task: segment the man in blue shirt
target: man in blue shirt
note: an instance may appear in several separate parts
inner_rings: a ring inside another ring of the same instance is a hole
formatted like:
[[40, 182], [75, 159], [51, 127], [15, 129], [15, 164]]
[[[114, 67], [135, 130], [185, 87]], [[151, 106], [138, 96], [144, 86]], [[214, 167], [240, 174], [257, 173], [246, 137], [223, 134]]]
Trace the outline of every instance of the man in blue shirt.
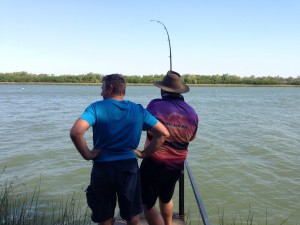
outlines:
[[[103, 100], [95, 102], [88, 106], [81, 116], [75, 123], [71, 129], [70, 134], [72, 140], [75, 146], [84, 159], [94, 161], [91, 176], [91, 182], [87, 190], [87, 202], [92, 211], [92, 221], [104, 225], [111, 225], [114, 215], [117, 199], [120, 210], [120, 216], [130, 225], [136, 225], [140, 222], [138, 214], [142, 213], [140, 182], [138, 164], [134, 151], [138, 146], [142, 131], [143, 130], [151, 131], [154, 135], [149, 145], [144, 149], [143, 154], [150, 155], [163, 144], [169, 133], [165, 126], [161, 123], [140, 105], [124, 99], [125, 95], [126, 85], [125, 81], [122, 75], [118, 74], [112, 74], [103, 77], [102, 84], [102, 92]], [[93, 129], [93, 149], [89, 150], [84, 134], [91, 126]]]

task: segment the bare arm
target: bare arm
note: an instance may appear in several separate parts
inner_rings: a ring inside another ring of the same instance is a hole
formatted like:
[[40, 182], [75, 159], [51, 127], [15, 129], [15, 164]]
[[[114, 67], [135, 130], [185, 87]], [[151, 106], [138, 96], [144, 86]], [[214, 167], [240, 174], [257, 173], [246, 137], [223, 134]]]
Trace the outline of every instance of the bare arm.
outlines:
[[85, 132], [89, 129], [90, 126], [89, 123], [82, 119], [78, 119], [73, 126], [70, 131], [70, 136], [76, 148], [83, 158], [87, 160], [90, 160], [96, 157], [100, 152], [100, 150], [94, 150], [96, 149], [91, 150], [89, 149], [84, 136]]
[[160, 122], [158, 122], [151, 130], [151, 131], [153, 134], [154, 135], [149, 144], [143, 151], [135, 150], [133, 150], [137, 155], [140, 158], [144, 158], [150, 155], [162, 145], [167, 137], [171, 136], [170, 135], [168, 131], [164, 125]]

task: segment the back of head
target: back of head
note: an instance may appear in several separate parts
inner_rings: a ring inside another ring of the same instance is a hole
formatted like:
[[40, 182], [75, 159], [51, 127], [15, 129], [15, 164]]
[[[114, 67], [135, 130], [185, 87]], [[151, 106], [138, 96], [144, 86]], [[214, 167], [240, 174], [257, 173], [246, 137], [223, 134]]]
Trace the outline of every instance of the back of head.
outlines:
[[102, 78], [102, 83], [104, 83], [106, 88], [112, 86], [112, 93], [113, 95], [117, 95], [121, 96], [125, 95], [126, 87], [126, 82], [124, 78], [121, 74], [109, 74], [111, 75], [107, 75]]
[[169, 72], [168, 70], [166, 77], [165, 75], [162, 81], [156, 81], [152, 82], [158, 87], [167, 92], [174, 93], [179, 93], [177, 94], [185, 93], [189, 91], [189, 87], [181, 80], [181, 78], [180, 74], [174, 71], [170, 70]]

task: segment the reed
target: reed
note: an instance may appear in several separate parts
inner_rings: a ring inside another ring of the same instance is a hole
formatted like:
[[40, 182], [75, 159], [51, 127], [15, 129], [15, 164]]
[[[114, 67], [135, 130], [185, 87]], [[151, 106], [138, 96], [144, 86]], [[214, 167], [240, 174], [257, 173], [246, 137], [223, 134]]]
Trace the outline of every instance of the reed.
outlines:
[[[0, 225], [88, 225], [93, 224], [90, 218], [91, 212], [87, 205], [83, 200], [84, 198], [83, 193], [75, 193], [65, 196], [63, 194], [60, 200], [50, 199], [42, 195], [40, 191], [41, 183], [41, 178], [40, 181], [33, 190], [29, 189], [26, 184], [20, 184], [15, 181], [3, 180], [4, 168], [0, 174]], [[243, 220], [242, 216], [237, 214], [233, 215], [231, 221], [225, 221], [225, 215], [224, 210], [218, 210], [219, 225], [253, 225], [258, 223], [254, 221], [254, 211], [253, 213], [250, 203], [249, 205], [249, 210], [247, 218]], [[199, 225], [203, 224], [201, 218], [195, 219], [194, 213], [190, 208], [185, 215], [186, 224], [191, 225]], [[288, 218], [279, 221], [278, 225], [283, 225], [287, 222]], [[268, 225], [268, 212], [266, 207], [265, 225]]]
[[[244, 221], [243, 218], [241, 215], [237, 214], [232, 215], [232, 221], [229, 222], [231, 223], [225, 223], [225, 215], [224, 211], [221, 212], [218, 208], [219, 225], [228, 225], [226, 224], [234, 225], [252, 225], [257, 224], [259, 225], [260, 223], [254, 221], [254, 213], [252, 210], [251, 204], [249, 202], [249, 209], [247, 217]], [[262, 224], [261, 222], [261, 225], [266, 225], [270, 224], [268, 222], [268, 211], [266, 206], [265, 217], [265, 222]], [[289, 218], [285, 218], [287, 219], [283, 219], [283, 221], [279, 221], [278, 224], [279, 225], [283, 225], [287, 222]]]
[[[275, 223], [273, 221], [272, 223], [268, 221], [268, 209], [266, 206], [265, 212], [265, 216], [263, 215], [258, 216], [257, 214], [255, 217], [255, 213], [252, 208], [251, 203], [249, 203], [248, 210], [248, 212], [242, 213], [234, 213], [230, 215], [225, 213], [225, 210], [218, 207], [218, 211], [217, 216], [213, 216], [214, 222], [210, 221], [210, 225], [217, 225], [215, 224], [222, 225], [285, 225], [288, 221], [288, 219], [292, 216], [291, 214], [289, 218], [284, 218]], [[201, 218], [199, 211], [195, 211], [195, 207], [193, 206], [191, 207], [187, 206], [189, 207], [187, 211], [184, 216], [185, 223], [188, 225], [202, 225], [204, 224]]]
[[58, 225], [62, 224], [67, 225], [86, 225], [91, 224], [90, 213], [89, 209], [86, 204], [82, 204], [82, 193], [74, 193], [66, 197], [62, 196], [61, 200], [57, 201], [53, 200], [41, 199], [40, 188], [41, 182], [32, 190], [27, 189], [26, 184], [18, 184], [12, 181], [7, 181], [1, 182], [4, 169], [0, 174], [0, 224], [11, 225]]

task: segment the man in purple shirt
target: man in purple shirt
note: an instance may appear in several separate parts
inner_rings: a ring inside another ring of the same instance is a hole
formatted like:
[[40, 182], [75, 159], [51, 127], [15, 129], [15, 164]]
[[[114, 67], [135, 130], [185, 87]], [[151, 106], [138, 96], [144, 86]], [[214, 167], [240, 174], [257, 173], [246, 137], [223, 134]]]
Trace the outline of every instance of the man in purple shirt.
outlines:
[[[156, 225], [172, 225], [173, 203], [172, 198], [176, 183], [184, 167], [184, 162], [187, 156], [189, 142], [195, 138], [198, 126], [198, 115], [192, 107], [184, 101], [182, 94], [189, 91], [189, 87], [182, 82], [180, 75], [174, 71], [168, 71], [167, 75], [161, 80], [153, 83], [161, 89], [161, 99], [155, 99], [151, 101], [147, 107], [148, 111], [166, 126], [170, 134], [166, 139], [163, 145], [150, 155], [144, 154], [138, 151], [135, 151], [138, 156], [143, 159], [140, 168], [142, 195], [142, 200], [145, 216], [149, 224]], [[148, 146], [153, 137], [153, 133], [148, 130], [145, 146]], [[159, 199], [161, 214], [155, 207], [156, 200]]]

